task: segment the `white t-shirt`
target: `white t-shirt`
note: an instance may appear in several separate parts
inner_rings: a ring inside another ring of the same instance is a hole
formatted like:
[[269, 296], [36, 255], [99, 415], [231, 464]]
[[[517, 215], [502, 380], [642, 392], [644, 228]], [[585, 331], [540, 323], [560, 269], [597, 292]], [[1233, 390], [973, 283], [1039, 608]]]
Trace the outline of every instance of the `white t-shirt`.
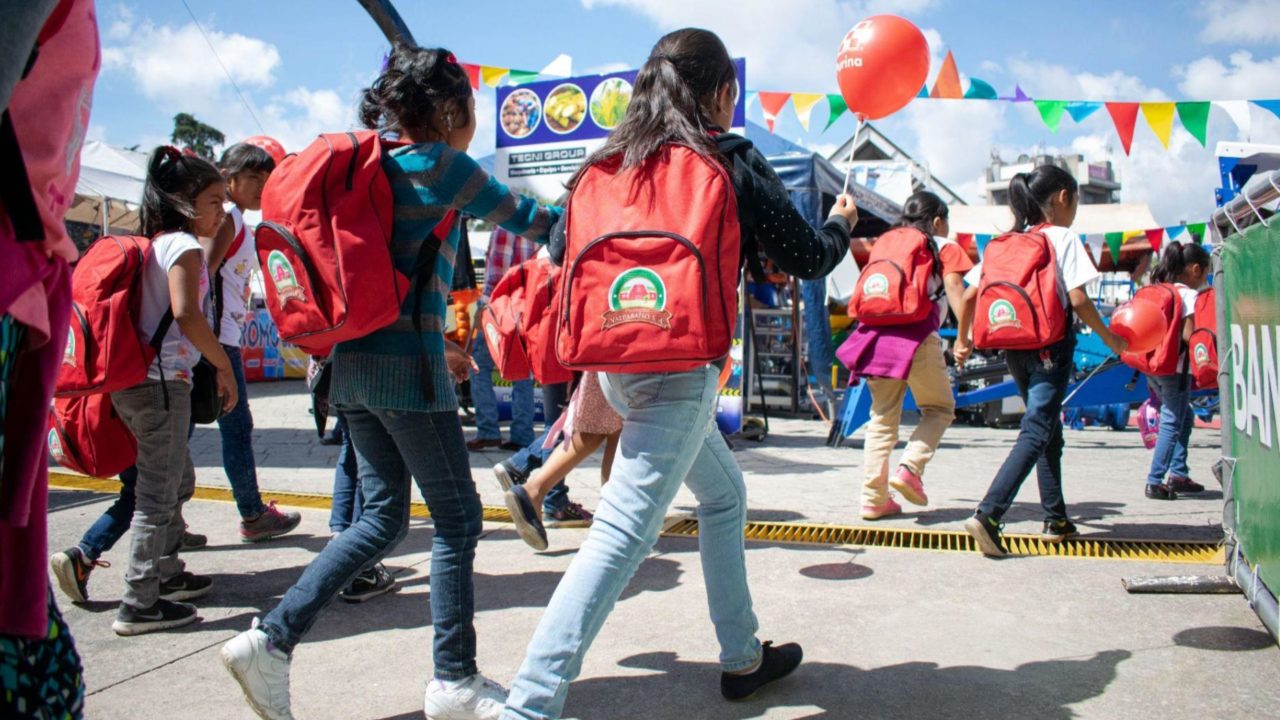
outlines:
[[[1053, 244], [1058, 271], [1067, 292], [1084, 286], [1101, 276], [1088, 254], [1078, 234], [1059, 226], [1049, 226], [1042, 231]], [[965, 277], [965, 282], [972, 286], [979, 285], [983, 263], [979, 262]]]
[[228, 215], [233, 219], [237, 239], [243, 234], [243, 241], [235, 252], [227, 256], [218, 274], [222, 284], [223, 310], [218, 334], [221, 344], [233, 347], [240, 347], [243, 329], [250, 296], [250, 276], [259, 267], [253, 231], [245, 222], [240, 210], [232, 204], [227, 209]]
[[1183, 304], [1183, 319], [1193, 317], [1195, 310], [1195, 305], [1199, 292], [1182, 283], [1174, 283]]
[[[196, 238], [188, 233], [179, 232], [160, 235], [153, 240], [151, 256], [144, 269], [142, 281], [142, 297], [139, 332], [143, 343], [149, 343], [164, 316], [171, 308], [168, 275], [169, 270], [188, 252], [200, 253], [202, 269], [200, 275], [199, 302], [204, 302], [209, 286], [201, 247]], [[200, 358], [200, 353], [182, 333], [175, 321], [170, 326], [162, 344], [159, 356], [149, 369], [148, 378], [157, 380], [161, 379], [161, 368], [165, 380], [191, 383], [191, 371]]]

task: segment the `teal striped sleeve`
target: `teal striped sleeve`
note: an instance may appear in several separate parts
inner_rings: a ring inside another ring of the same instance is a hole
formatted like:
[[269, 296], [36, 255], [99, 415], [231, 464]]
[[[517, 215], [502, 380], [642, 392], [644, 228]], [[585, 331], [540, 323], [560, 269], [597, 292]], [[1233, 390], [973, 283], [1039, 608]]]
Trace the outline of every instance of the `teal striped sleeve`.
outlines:
[[450, 204], [462, 212], [491, 222], [513, 233], [544, 244], [548, 241], [551, 229], [563, 214], [563, 208], [543, 205], [531, 198], [515, 194], [505, 185], [489, 175], [468, 154], [445, 148], [439, 160], [442, 170], [436, 190], [443, 195], [452, 197]]

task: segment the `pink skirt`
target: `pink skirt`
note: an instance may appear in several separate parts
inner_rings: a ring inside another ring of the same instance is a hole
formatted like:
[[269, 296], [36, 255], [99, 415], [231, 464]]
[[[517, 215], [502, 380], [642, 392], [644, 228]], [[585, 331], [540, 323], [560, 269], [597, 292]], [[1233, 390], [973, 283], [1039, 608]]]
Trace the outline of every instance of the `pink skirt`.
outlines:
[[588, 372], [583, 374], [582, 379], [570, 402], [565, 430], [566, 435], [576, 432], [605, 435], [621, 432], [622, 426], [622, 419], [609, 404], [602, 392], [597, 373]]

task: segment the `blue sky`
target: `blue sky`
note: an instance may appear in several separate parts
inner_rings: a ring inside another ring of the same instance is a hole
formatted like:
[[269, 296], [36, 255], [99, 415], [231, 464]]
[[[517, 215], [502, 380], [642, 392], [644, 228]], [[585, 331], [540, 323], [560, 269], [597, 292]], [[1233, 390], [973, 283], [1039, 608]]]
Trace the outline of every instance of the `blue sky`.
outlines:
[[[637, 66], [663, 31], [693, 24], [720, 32], [734, 55], [746, 57], [749, 89], [834, 92], [833, 54], [846, 30], [862, 16], [895, 11], [919, 25], [930, 39], [935, 68], [947, 50], [954, 52], [962, 74], [981, 77], [1006, 94], [1017, 83], [1032, 96], [1057, 99], [1146, 100], [1280, 98], [1280, 0], [1146, 0], [1109, 3], [1075, 0], [1051, 2], [986, 0], [547, 0], [516, 2], [499, 0], [399, 0], [398, 6], [420, 43], [450, 47], [463, 61], [538, 70], [562, 52], [572, 55], [576, 74]], [[1122, 174], [1125, 201], [1148, 202], [1160, 224], [1202, 220], [1211, 208], [1216, 172], [1212, 151], [1215, 142], [1246, 138], [1219, 109], [1211, 115], [1207, 151], [1178, 127], [1166, 152], [1140, 118], [1132, 155], [1125, 159], [1105, 111], [1076, 126], [1067, 118], [1057, 135], [1046, 130], [1032, 106], [1001, 103], [919, 102], [878, 125], [963, 195], [980, 202], [978, 179], [993, 149], [1009, 157], [1039, 147], [1113, 160]], [[318, 132], [351, 126], [359, 91], [375, 73], [387, 44], [356, 0], [186, 0], [267, 131], [294, 149]], [[95, 96], [91, 135], [115, 144], [151, 146], [166, 139], [175, 113], [187, 111], [225, 131], [230, 141], [260, 132], [179, 1], [151, 0], [118, 3], [107, 0], [99, 4], [105, 63]], [[814, 109], [812, 132], [805, 132], [788, 107], [777, 126], [778, 134], [820, 150], [831, 150], [852, 132], [854, 122], [846, 117], [824, 134], [825, 108]], [[493, 91], [486, 88], [477, 97], [483, 121], [473, 152], [486, 155], [493, 146]], [[1255, 107], [1249, 140], [1280, 143], [1280, 120]], [[749, 114], [759, 123], [762, 112], [754, 106]]]

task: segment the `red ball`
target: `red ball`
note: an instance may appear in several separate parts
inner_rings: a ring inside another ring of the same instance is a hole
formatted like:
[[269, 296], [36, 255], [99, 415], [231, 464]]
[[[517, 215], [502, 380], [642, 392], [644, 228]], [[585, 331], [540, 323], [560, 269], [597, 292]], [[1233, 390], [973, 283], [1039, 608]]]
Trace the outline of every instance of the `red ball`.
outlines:
[[843, 97], [850, 111], [865, 121], [886, 117], [908, 104], [919, 92], [926, 80], [930, 64], [929, 45], [922, 32], [908, 20], [892, 15], [876, 15], [860, 21], [845, 36], [836, 59], [837, 80]]
[[1110, 328], [1117, 335], [1123, 338], [1129, 343], [1128, 352], [1141, 353], [1147, 352], [1159, 345], [1168, 328], [1166, 318], [1157, 306], [1148, 302], [1132, 301], [1116, 309], [1112, 314]]

